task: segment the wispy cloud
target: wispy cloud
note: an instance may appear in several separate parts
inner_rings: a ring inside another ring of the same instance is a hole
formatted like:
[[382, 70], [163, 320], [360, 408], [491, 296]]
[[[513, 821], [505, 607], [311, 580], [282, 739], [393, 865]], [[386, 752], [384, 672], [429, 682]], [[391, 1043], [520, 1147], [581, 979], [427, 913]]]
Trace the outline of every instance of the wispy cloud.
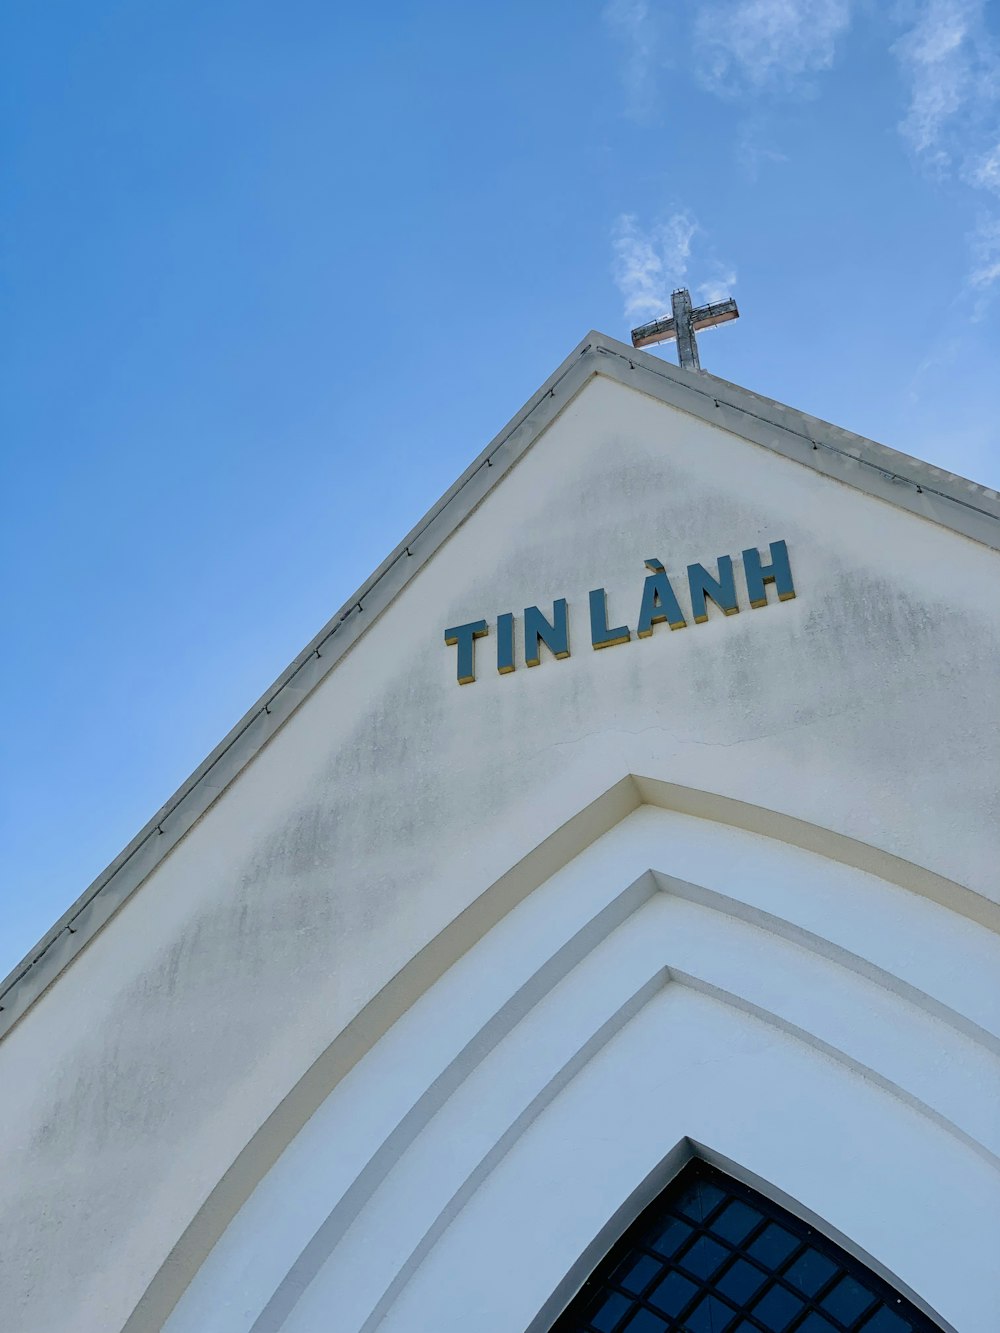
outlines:
[[701, 79], [712, 91], [725, 95], [775, 88], [785, 90], [802, 89], [814, 75], [833, 66], [839, 41], [851, 23], [851, 0], [703, 0], [695, 25], [695, 45]]
[[[898, 128], [917, 161], [943, 179], [955, 179], [988, 196], [1000, 195], [1000, 54], [985, 25], [985, 0], [922, 0], [913, 11], [910, 26], [892, 48], [909, 90], [909, 106]], [[978, 296], [978, 309], [981, 314], [990, 293], [1000, 284], [1000, 217], [994, 212], [984, 213], [969, 240], [972, 263], [967, 284]]]
[[754, 117], [743, 122], [738, 129], [735, 153], [737, 164], [744, 175], [750, 182], [756, 182], [765, 166], [772, 165], [779, 165], [788, 161], [788, 157], [775, 146], [762, 119]]
[[631, 320], [657, 316], [669, 309], [671, 293], [685, 278], [697, 224], [688, 212], [681, 210], [643, 231], [634, 214], [622, 214], [616, 221], [613, 239], [615, 280], [625, 301], [625, 317]]
[[979, 297], [975, 309], [975, 315], [981, 317], [989, 298], [1000, 281], [1000, 217], [982, 217], [969, 241], [974, 265], [969, 275], [969, 286]]
[[983, 0], [926, 0], [916, 12], [915, 22], [892, 47], [905, 78], [910, 83], [910, 103], [899, 129], [915, 153], [940, 168], [951, 165], [955, 146], [949, 142], [951, 131], [985, 98], [990, 101], [993, 95], [984, 63]]
[[602, 13], [605, 23], [623, 50], [622, 78], [626, 95], [627, 110], [635, 119], [644, 119], [650, 114], [658, 92], [655, 77], [659, 63], [658, 54], [659, 43], [657, 28], [647, 0], [609, 0]]
[[[991, 294], [1000, 293], [1000, 45], [987, 24], [988, 0], [898, 0], [885, 16], [899, 34], [891, 49], [903, 82], [905, 101], [897, 127], [915, 163], [955, 189], [957, 210], [981, 213], [976, 227], [967, 237], [970, 259], [966, 282], [981, 314]], [[718, 96], [740, 98], [741, 115], [734, 147], [737, 164], [747, 179], [756, 180], [764, 167], [787, 160], [765, 131], [775, 95], [810, 95], [822, 73], [834, 67], [854, 19], [874, 16], [871, 5], [855, 0], [698, 0], [689, 34], [695, 71], [703, 86]], [[615, 274], [630, 320], [661, 314], [668, 308], [671, 289], [686, 282], [692, 246], [701, 233], [691, 214], [683, 210], [644, 227], [628, 212], [618, 219], [614, 236]], [[642, 118], [663, 94], [662, 24], [668, 0], [609, 0], [602, 15], [624, 52], [624, 79], [630, 113]], [[699, 253], [696, 276], [710, 275], [697, 294], [705, 301], [723, 295], [736, 279], [725, 267]]]
[[[614, 278], [624, 299], [624, 315], [627, 320], [634, 323], [669, 313], [671, 292], [686, 283], [695, 240], [704, 234], [697, 221], [688, 210], [677, 210], [653, 223], [649, 228], [642, 228], [635, 214], [622, 214], [617, 220], [613, 234]], [[699, 266], [708, 276], [695, 290], [699, 301], [711, 301], [729, 295], [736, 281], [736, 272], [710, 255], [699, 257]]]
[[1000, 194], [1000, 143], [971, 159], [966, 173], [968, 181], [975, 186], [996, 193]]
[[735, 269], [726, 266], [715, 260], [709, 260], [707, 266], [710, 274], [705, 281], [697, 285], [695, 289], [695, 294], [700, 303], [710, 303], [722, 300], [731, 295], [737, 281], [737, 275]]

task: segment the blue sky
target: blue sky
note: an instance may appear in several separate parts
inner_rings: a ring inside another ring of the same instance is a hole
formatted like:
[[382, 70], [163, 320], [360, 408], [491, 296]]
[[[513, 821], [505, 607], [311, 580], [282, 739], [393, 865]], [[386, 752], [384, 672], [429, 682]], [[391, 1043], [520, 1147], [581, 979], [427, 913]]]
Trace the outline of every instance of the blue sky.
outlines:
[[673, 286], [738, 297], [741, 321], [701, 336], [702, 364], [715, 373], [992, 486], [1000, 485], [997, 354], [1000, 313], [1000, 25], [996, 7], [976, 0], [691, 0], [332, 4], [327, 0], [140, 0], [13, 2], [2, 16], [4, 204], [2, 225], [5, 628], [0, 974], [15, 963], [162, 803], [356, 586], [591, 327], [626, 339], [632, 324], [665, 312]]

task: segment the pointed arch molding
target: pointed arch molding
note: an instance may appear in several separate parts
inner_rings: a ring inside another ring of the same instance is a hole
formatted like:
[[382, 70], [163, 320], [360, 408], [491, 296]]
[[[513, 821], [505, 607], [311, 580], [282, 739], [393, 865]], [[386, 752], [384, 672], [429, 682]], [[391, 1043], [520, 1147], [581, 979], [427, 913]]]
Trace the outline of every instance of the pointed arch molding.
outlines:
[[[434, 1245], [524, 1132], [623, 1029], [667, 991], [697, 997], [778, 1032], [834, 1063], [845, 1077], [859, 1077], [979, 1158], [980, 1167], [1000, 1174], [1000, 1149], [974, 1098], [964, 1098], [960, 1070], [968, 1068], [970, 1051], [990, 1063], [1000, 1058], [1000, 1034], [988, 1016], [918, 973], [886, 964], [809, 924], [671, 873], [672, 866], [649, 865], [613, 887], [602, 906], [582, 916], [568, 937], [528, 968], [520, 985], [496, 1005], [366, 1160], [287, 1267], [262, 1309], [246, 1327], [257, 1333], [276, 1333], [401, 1155], [498, 1046], [527, 1020], [538, 1005], [622, 940], [633, 939], [626, 984], [576, 1049], [568, 1052], [448, 1200], [363, 1322], [364, 1333], [373, 1333]], [[164, 1262], [126, 1323], [124, 1333], [148, 1333], [161, 1329], [241, 1209], [318, 1110], [393, 1028], [469, 953], [536, 891], [642, 808], [709, 821], [721, 835], [757, 834], [917, 895], [988, 931], [1000, 934], [1000, 906], [951, 881], [878, 849], [763, 807], [630, 774], [554, 832], [470, 905], [368, 1003], [288, 1092], [211, 1192]], [[821, 1014], [803, 1016], [774, 986], [730, 986], [704, 959], [688, 963], [676, 942], [697, 925], [686, 912], [759, 956], [761, 977], [773, 976], [776, 962], [783, 980], [818, 968], [856, 988], [855, 1006], [885, 1004], [885, 1030], [892, 1031], [893, 1006], [916, 1014], [955, 1069], [958, 1083], [928, 1080], [904, 1050], [886, 1059], [862, 1024], [842, 1031]], [[670, 915], [670, 945], [657, 913]], [[639, 1186], [627, 1207], [646, 1197]]]

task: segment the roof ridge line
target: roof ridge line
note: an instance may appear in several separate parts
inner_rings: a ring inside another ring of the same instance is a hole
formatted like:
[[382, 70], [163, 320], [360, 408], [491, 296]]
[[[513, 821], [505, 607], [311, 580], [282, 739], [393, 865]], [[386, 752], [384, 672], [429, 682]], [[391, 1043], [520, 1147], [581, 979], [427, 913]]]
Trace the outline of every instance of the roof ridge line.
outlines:
[[[404, 558], [413, 556], [411, 548], [484, 470], [494, 468], [494, 458], [543, 406], [553, 404], [557, 389], [594, 347], [591, 337], [584, 339], [429, 510], [279, 676], [122, 850], [101, 872], [0, 983], [0, 1042], [38, 996], [9, 1016], [8, 996], [40, 965], [58, 942], [83, 931], [74, 925], [106, 888], [154, 838], [165, 836], [163, 825], [216, 769], [262, 717], [278, 718], [253, 751], [254, 755], [275, 734], [341, 656], [331, 657], [329, 667], [311, 682], [292, 708], [280, 714], [271, 708], [308, 665], [323, 658], [321, 651], [350, 618], [364, 610], [363, 604]], [[172, 838], [137, 881], [136, 888], [190, 828], [190, 824]], [[587, 381], [583, 378], [572, 393], [546, 420], [525, 446], [533, 442]], [[58, 974], [97, 931], [93, 929], [73, 948], [54, 974]], [[218, 789], [206, 808], [228, 787], [235, 773]], [[515, 461], [515, 457], [497, 471], [497, 482]], [[440, 542], [414, 568], [414, 572], [439, 549]], [[114, 913], [117, 903], [100, 925]], [[345, 645], [345, 652], [357, 639]], [[459, 524], [469, 515], [462, 514]]]
[[[762, 413], [756, 413], [736, 402], [728, 401], [724, 404], [743, 414], [805, 440], [816, 450], [822, 449], [872, 469], [890, 481], [900, 481], [914, 486], [917, 492], [933, 494], [1000, 523], [1000, 513], [974, 504], [969, 501], [885, 467], [862, 455], [857, 455], [783, 423], [775, 423]], [[813, 421], [822, 426], [851, 435], [861, 442], [898, 455], [902, 459], [941, 471], [936, 465], [930, 464], [863, 436], [857, 435], [822, 419], [763, 397], [705, 372], [701, 372], [717, 382], [753, 398], [761, 398], [765, 402]], [[692, 382], [684, 385], [690, 391], [712, 399], [717, 408], [722, 400], [720, 393], [701, 388], [695, 378], [700, 372], [685, 372], [692, 375]], [[623, 347], [605, 347], [598, 345], [597, 350], [617, 357], [629, 363], [631, 369], [635, 370], [636, 354], [629, 355]], [[676, 384], [674, 376], [664, 373], [658, 366], [670, 364], [649, 356], [657, 365], [642, 365], [644, 370]], [[999, 495], [996, 491], [955, 474], [948, 473], [952, 476], [992, 495]]]
[[[1000, 520], [1000, 495], [978, 484], [704, 372], [686, 371], [592, 329], [568, 356], [306, 646], [108, 866], [90, 884], [0, 984], [0, 1040], [224, 792], [257, 753], [263, 748], [423, 565], [429, 560], [594, 375], [603, 374], [627, 387], [637, 387], [620, 368], [623, 362], [687, 394], [692, 394], [808, 444], [844, 462], [862, 464], [885, 481], [906, 483], [918, 493], [949, 501], [982, 518]], [[870, 448], [935, 474], [941, 473], [999, 500], [996, 513], [833, 444], [732, 400], [742, 397], [770, 406], [778, 416], [788, 415], [858, 441], [858, 450]], [[759, 439], [717, 420], [699, 407], [692, 412], [703, 420], [862, 491], [973, 540], [1000, 549], [1000, 537], [993, 543], [909, 502], [886, 495], [785, 450], [775, 440]], [[355, 630], [366, 603], [374, 594], [379, 599], [373, 617]], [[347, 625], [348, 635], [326, 656], [320, 651]], [[424, 552], [410, 549], [438, 526], [439, 530]], [[680, 411], [690, 410], [670, 396], [651, 395]], [[34, 976], [36, 985], [19, 1005], [15, 993], [29, 986]], [[556, 398], [556, 390], [570, 378], [569, 393]], [[413, 558], [403, 575], [403, 558]], [[506, 457], [493, 461], [511, 444]], [[462, 500], [457, 517], [453, 505]]]

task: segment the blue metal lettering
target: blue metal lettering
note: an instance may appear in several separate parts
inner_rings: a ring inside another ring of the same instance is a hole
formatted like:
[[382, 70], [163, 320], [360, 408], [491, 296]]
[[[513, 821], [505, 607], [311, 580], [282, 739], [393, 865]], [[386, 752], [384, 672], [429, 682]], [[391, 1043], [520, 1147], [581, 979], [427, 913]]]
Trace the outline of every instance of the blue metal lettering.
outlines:
[[499, 674], [506, 674], [515, 671], [514, 650], [514, 618], [512, 613], [504, 613], [498, 616], [497, 625], [497, 669]]
[[479, 620], [445, 630], [444, 639], [447, 646], [457, 646], [457, 682], [463, 685], [475, 681], [474, 648], [475, 640], [488, 635], [488, 626], [486, 620]]
[[666, 621], [672, 631], [686, 627], [686, 622], [663, 565], [658, 559], [649, 559], [644, 563], [652, 572], [645, 580], [637, 628], [637, 637], [648, 637], [652, 635], [654, 625]]
[[727, 615], [737, 614], [739, 610], [731, 557], [725, 555], [718, 558], [719, 578], [715, 578], [700, 564], [689, 565], [687, 571], [693, 616], [696, 623], [705, 623], [708, 619], [707, 602], [709, 598]]
[[549, 622], [536, 605], [524, 609], [525, 662], [529, 668], [540, 664], [540, 649], [543, 642], [558, 660], [570, 657], [567, 603], [565, 599], [558, 599], [553, 604], [553, 623]]
[[754, 547], [743, 551], [743, 563], [750, 605], [753, 609], [767, 606], [767, 583], [774, 583], [780, 601], [794, 599], [795, 593], [785, 540], [770, 543], [771, 564], [763, 567], [759, 551]]
[[589, 591], [589, 596], [592, 642], [593, 648], [596, 650], [628, 642], [631, 636], [629, 628], [625, 626], [610, 628], [608, 624], [606, 593], [604, 587]]

